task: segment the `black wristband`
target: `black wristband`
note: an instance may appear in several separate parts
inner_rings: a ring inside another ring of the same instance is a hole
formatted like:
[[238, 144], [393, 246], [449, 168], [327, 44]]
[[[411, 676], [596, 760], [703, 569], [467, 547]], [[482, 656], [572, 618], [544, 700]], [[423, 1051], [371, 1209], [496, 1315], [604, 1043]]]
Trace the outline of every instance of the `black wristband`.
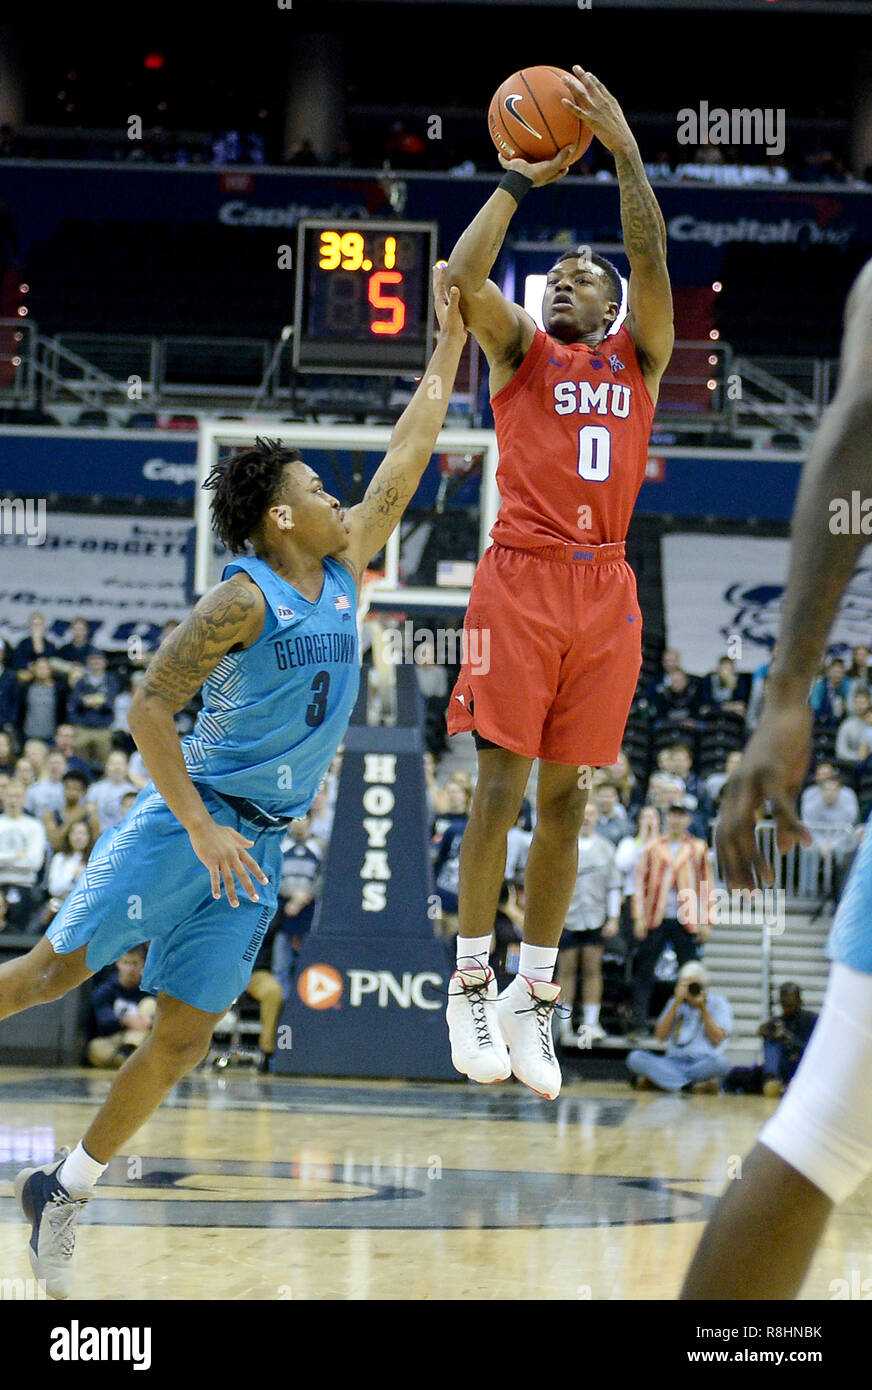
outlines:
[[518, 204], [525, 195], [534, 186], [533, 180], [517, 171], [510, 170], [505, 173], [498, 186], [508, 192]]

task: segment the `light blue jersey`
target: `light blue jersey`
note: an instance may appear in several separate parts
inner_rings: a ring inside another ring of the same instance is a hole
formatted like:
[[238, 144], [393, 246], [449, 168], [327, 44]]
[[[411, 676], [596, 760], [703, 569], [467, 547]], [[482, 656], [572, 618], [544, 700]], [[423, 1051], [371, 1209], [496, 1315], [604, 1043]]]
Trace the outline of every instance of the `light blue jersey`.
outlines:
[[262, 591], [267, 605], [263, 632], [249, 648], [225, 655], [203, 685], [203, 707], [192, 732], [181, 744], [191, 780], [225, 794], [250, 800], [271, 815], [287, 819], [305, 814], [344, 736], [359, 688], [360, 666], [356, 616], [357, 600], [354, 581], [348, 570], [333, 558], [324, 558], [324, 583], [318, 600], [309, 602], [261, 560], [247, 557], [234, 560], [223, 569], [222, 580], [244, 570]]
[[[287, 819], [305, 813], [343, 737], [360, 686], [355, 584], [347, 570], [331, 558], [324, 561], [324, 584], [317, 602], [308, 602], [259, 559], [240, 559], [225, 567], [223, 578], [244, 569], [263, 592], [267, 606], [263, 632], [251, 647], [224, 657], [203, 687], [204, 706], [192, 734], [182, 742], [186, 764], [213, 819], [244, 834], [268, 882], [257, 885], [258, 901], [253, 903], [240, 888], [238, 908], [230, 909], [225, 896], [213, 899], [209, 874], [194, 851], [187, 831], [171, 812], [151, 782], [145, 786], [122, 824], [106, 831], [97, 842], [85, 870], [46, 932], [58, 955], [84, 948], [87, 967], [95, 972], [139, 942], [150, 941], [142, 988], [221, 1015], [246, 987], [262, 941], [275, 912], [282, 873], [282, 836]], [[257, 820], [257, 808], [280, 819], [274, 828]]]

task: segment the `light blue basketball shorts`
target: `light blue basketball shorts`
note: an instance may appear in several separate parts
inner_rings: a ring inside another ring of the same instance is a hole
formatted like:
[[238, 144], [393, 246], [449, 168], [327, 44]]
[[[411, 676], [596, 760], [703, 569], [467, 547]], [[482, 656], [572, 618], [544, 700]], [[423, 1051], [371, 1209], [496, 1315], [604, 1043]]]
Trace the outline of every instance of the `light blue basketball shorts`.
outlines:
[[87, 945], [86, 964], [95, 973], [139, 943], [150, 942], [141, 988], [153, 994], [161, 992], [203, 1011], [221, 1013], [246, 989], [260, 945], [277, 908], [277, 890], [281, 876], [283, 831], [256, 827], [202, 783], [197, 787], [211, 817], [255, 841], [248, 851], [268, 877], [268, 885], [253, 881], [260, 900], [253, 904], [237, 879], [238, 908], [230, 908], [223, 885], [221, 899], [213, 899], [209, 872], [194, 853], [187, 832], [150, 782], [140, 793], [121, 825], [107, 830], [96, 842], [86, 868], [46, 933], [56, 953], [67, 954]]
[[833, 921], [826, 948], [827, 956], [861, 972], [872, 973], [872, 815], [866, 822], [865, 832], [854, 860]]

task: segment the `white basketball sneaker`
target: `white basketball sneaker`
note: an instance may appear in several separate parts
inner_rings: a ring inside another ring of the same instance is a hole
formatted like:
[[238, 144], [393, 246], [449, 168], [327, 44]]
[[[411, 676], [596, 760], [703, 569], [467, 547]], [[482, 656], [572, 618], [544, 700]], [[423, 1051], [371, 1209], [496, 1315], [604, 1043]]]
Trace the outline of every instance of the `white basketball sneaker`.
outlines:
[[556, 1099], [561, 1089], [562, 1076], [554, 1051], [552, 1035], [555, 1010], [558, 1004], [561, 987], [549, 982], [531, 980], [519, 975], [497, 999], [497, 1012], [500, 1028], [509, 1050], [512, 1071], [517, 1079], [545, 1098]]
[[497, 1017], [497, 989], [495, 975], [488, 965], [455, 970], [450, 979], [446, 1015], [450, 1038], [452, 1063], [459, 1072], [480, 1083], [487, 1084], [507, 1079], [513, 1071]]

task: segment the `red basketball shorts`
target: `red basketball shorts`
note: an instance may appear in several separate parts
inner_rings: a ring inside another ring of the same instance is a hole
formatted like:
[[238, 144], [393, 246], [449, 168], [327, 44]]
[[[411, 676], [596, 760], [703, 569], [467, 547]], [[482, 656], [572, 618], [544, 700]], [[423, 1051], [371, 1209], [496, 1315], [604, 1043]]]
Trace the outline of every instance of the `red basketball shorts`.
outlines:
[[642, 662], [642, 625], [635, 576], [624, 558], [624, 544], [573, 548], [550, 547], [532, 552], [491, 544], [477, 567], [464, 626], [463, 664], [447, 710], [448, 734], [475, 730], [487, 741], [530, 758], [575, 765], [608, 766], [617, 761]]

